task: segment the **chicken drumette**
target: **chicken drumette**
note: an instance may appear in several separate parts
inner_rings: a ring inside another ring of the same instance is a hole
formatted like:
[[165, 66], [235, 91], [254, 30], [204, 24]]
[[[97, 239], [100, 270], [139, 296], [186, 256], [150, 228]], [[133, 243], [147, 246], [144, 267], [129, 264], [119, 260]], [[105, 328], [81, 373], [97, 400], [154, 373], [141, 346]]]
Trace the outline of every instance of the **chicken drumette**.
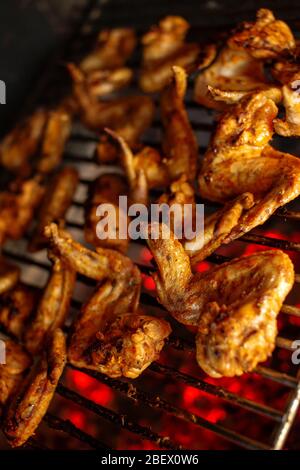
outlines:
[[44, 235], [44, 227], [52, 222], [62, 222], [67, 211], [70, 205], [78, 183], [78, 174], [77, 170], [71, 167], [65, 167], [56, 174], [52, 179], [46, 189], [41, 206], [37, 215], [38, 222], [28, 247], [29, 251], [37, 251], [46, 247], [47, 241]]
[[300, 194], [300, 162], [298, 158], [274, 149], [268, 144], [272, 137], [273, 131], [273, 120], [277, 114], [277, 108], [273, 100], [267, 97], [262, 93], [255, 93], [244, 98], [229, 111], [222, 116], [205, 155], [201, 170], [198, 178], [200, 194], [206, 199], [218, 202], [224, 203], [245, 192], [251, 192], [254, 197], [254, 204], [240, 219], [227, 238], [227, 241], [233, 240], [257, 226], [262, 224], [274, 213], [276, 209], [292, 200]]
[[157, 358], [164, 344], [164, 340], [170, 333], [170, 326], [165, 320], [140, 313], [138, 310], [141, 282], [140, 272], [130, 259], [113, 250], [97, 248], [97, 253], [89, 250], [74, 242], [68, 234], [52, 224], [45, 231], [54, 250], [67, 262], [83, 275], [101, 282], [94, 295], [83, 308], [80, 316], [74, 325], [68, 354], [70, 360], [74, 365], [98, 370], [112, 377], [124, 376], [134, 378], [138, 376], [151, 362]]
[[197, 330], [196, 342], [197, 362], [210, 376], [215, 377], [240, 375], [245, 372], [253, 370], [259, 362], [265, 361], [274, 349], [277, 331], [276, 318], [286, 296], [292, 287], [294, 280], [293, 266], [288, 256], [279, 250], [272, 250], [233, 260], [207, 272], [192, 274], [190, 260], [181, 244], [165, 226], [150, 226], [149, 231], [156, 230], [159, 238], [154, 239], [149, 232], [148, 243], [158, 267], [158, 273], [154, 276], [159, 302], [180, 322]]
[[154, 92], [162, 90], [168, 82], [172, 75], [172, 66], [177, 65], [186, 68], [190, 68], [196, 65], [200, 51], [200, 47], [195, 43], [185, 43], [185, 39], [189, 26], [186, 20], [177, 16], [169, 16], [160, 21], [159, 25], [154, 27], [142, 37], [143, 51], [143, 60], [142, 69], [140, 73], [140, 86], [146, 92]]
[[3, 431], [7, 439], [11, 446], [16, 447], [23, 445], [33, 434], [46, 413], [55, 392], [56, 387], [63, 371], [66, 361], [66, 344], [64, 335], [61, 330], [57, 329], [49, 336], [45, 349], [40, 359], [21, 384], [14, 395], [6, 413], [3, 425]]

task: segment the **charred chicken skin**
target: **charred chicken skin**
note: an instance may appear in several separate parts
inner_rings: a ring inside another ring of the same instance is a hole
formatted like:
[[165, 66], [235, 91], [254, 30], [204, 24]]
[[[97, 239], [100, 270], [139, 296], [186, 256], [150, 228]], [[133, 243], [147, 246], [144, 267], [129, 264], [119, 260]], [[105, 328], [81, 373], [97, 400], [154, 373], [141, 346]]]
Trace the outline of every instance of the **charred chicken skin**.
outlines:
[[18, 447], [24, 444], [33, 434], [46, 413], [55, 392], [56, 387], [63, 371], [66, 361], [66, 344], [64, 335], [61, 330], [57, 329], [49, 336], [47, 343], [46, 348], [38, 362], [31, 371], [18, 389], [9, 406], [4, 420], [3, 431], [8, 441], [12, 447]]
[[76, 272], [66, 263], [61, 260], [50, 252], [48, 256], [52, 263], [52, 271], [36, 310], [35, 314], [26, 329], [24, 337], [24, 342], [27, 350], [34, 355], [40, 352], [44, 344], [46, 338], [50, 333], [63, 325], [68, 314], [70, 303], [74, 288], [76, 277]]
[[299, 195], [300, 187], [300, 160], [292, 155], [277, 151], [268, 144], [272, 137], [273, 131], [273, 120], [277, 114], [277, 108], [273, 100], [269, 99], [262, 93], [257, 93], [246, 97], [221, 117], [204, 159], [198, 180], [200, 194], [206, 199], [218, 202], [224, 203], [247, 191], [254, 195], [254, 205], [240, 218], [239, 222], [229, 235], [227, 241], [233, 240], [257, 226], [262, 224], [274, 213], [276, 209], [292, 200]]
[[185, 43], [185, 38], [190, 25], [183, 18], [176, 16], [169, 16], [160, 21], [159, 25], [152, 28], [149, 32], [144, 35], [142, 40], [143, 48], [143, 62], [139, 82], [143, 91], [148, 92], [156, 92], [161, 90], [165, 87], [172, 75], [172, 66], [177, 65], [188, 69], [196, 65], [200, 49], [197, 43]]
[[276, 319], [283, 302], [294, 283], [294, 269], [289, 257], [279, 250], [272, 250], [233, 260], [207, 272], [192, 274], [190, 260], [182, 245], [165, 226], [150, 227], [151, 231], [155, 228], [159, 230], [159, 239], [148, 238], [148, 243], [158, 267], [158, 272], [155, 276], [158, 297], [163, 306], [181, 323], [197, 328], [196, 349], [198, 365], [212, 377], [230, 377], [252, 371], [259, 362], [265, 361], [274, 349], [277, 332]]
[[76, 169], [69, 167], [65, 167], [54, 176], [47, 187], [37, 216], [38, 222], [28, 248], [31, 251], [37, 251], [47, 246], [47, 240], [44, 236], [44, 227], [52, 222], [62, 222], [67, 211], [71, 204], [78, 182], [78, 173]]

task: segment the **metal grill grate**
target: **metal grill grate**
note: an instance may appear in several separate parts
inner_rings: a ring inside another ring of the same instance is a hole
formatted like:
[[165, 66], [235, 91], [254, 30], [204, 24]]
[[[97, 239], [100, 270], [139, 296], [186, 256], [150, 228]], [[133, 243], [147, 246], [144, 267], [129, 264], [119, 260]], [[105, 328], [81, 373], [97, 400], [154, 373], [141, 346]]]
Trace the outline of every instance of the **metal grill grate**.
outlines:
[[[112, 379], [94, 371], [79, 369], [84, 373], [122, 395], [138, 407], [157, 410], [163, 415], [169, 415], [212, 432], [237, 446], [248, 449], [279, 449], [283, 447], [298, 409], [300, 397], [300, 371], [294, 376], [280, 371], [272, 367], [258, 366], [253, 375], [278, 384], [288, 392], [285, 408], [281, 410], [253, 399], [249, 399], [208, 382], [205, 378], [197, 378], [180, 370], [172, 365], [155, 361], [143, 375], [149, 375], [153, 383], [151, 390], [145, 391], [139, 382]], [[243, 409], [247, 411], [250, 420], [265, 418], [272, 423], [272, 433], [265, 437], [265, 442], [251, 438], [230, 428], [209, 420], [173, 404], [171, 400], [152, 391], [156, 389], [155, 384], [166, 379], [178, 384], [189, 386], [225, 401], [234, 409]], [[92, 160], [97, 137], [76, 123], [67, 147], [64, 162], [73, 164], [80, 172], [80, 183], [72, 205], [67, 216], [67, 227], [78, 240], [82, 239], [83, 216], [83, 207], [88, 185], [95, 175], [107, 171], [108, 167], [100, 167]], [[136, 415], [132, 418], [130, 414], [116, 412], [96, 403], [60, 383], [55, 394], [77, 405], [86, 412], [91, 412], [104, 420], [132, 433], [140, 439], [150, 441], [160, 448], [178, 449], [180, 445], [169, 436], [152, 431], [150, 427], [140, 423]], [[83, 51], [101, 25], [114, 26], [128, 24], [133, 26], [137, 19], [134, 13], [123, 14], [124, 1], [110, 2], [120, 6], [119, 13], [113, 16], [109, 1], [101, 12], [97, 1], [92, 1], [81, 26], [66, 49], [64, 57], [74, 59]], [[41, 287], [46, 279], [50, 266], [45, 253], [30, 255], [25, 250], [27, 239], [7, 244], [3, 250], [4, 254], [23, 266], [24, 282]], [[107, 449], [109, 445], [95, 438], [69, 421], [48, 412], [43, 421], [52, 429], [66, 433], [94, 449]], [[212, 116], [210, 112], [195, 105], [192, 100], [190, 90], [187, 99], [187, 104], [193, 126], [201, 143], [200, 152], [202, 156], [212, 128]], [[277, 239], [264, 235], [250, 233], [241, 238], [243, 242], [268, 246], [300, 253], [300, 243]], [[179, 354], [188, 356], [194, 347], [188, 338], [183, 338], [177, 333], [170, 338], [167, 347], [177, 350]], [[282, 207], [271, 219], [296, 223], [300, 218], [300, 212]], [[144, 246], [136, 242], [130, 248], [130, 252], [143, 273], [149, 273], [151, 265], [141, 263], [137, 255]], [[159, 144], [159, 121], [156, 121], [145, 138], [146, 142], [154, 146]], [[161, 309], [151, 292], [143, 292], [141, 297], [142, 305]], [[54, 87], [47, 86], [49, 95], [59, 81], [57, 68], [50, 70], [47, 80]], [[281, 314], [300, 317], [300, 308], [286, 303], [282, 309]], [[161, 1], [153, 3], [155, 18], [147, 19], [147, 26], [167, 12], [160, 7]], [[281, 349], [292, 350], [292, 340], [278, 335], [277, 347]], [[230, 258], [220, 254], [215, 254], [209, 257], [208, 262], [220, 264]], [[206, 14], [213, 10], [220, 15], [219, 2], [207, 2]], [[79, 276], [78, 285], [90, 288], [96, 284], [94, 282]], [[82, 299], [74, 297], [71, 309], [77, 312], [80, 308]], [[43, 447], [38, 440], [30, 439], [29, 446], [34, 449]], [[214, 30], [224, 26], [224, 21], [220, 21], [219, 26], [214, 19], [212, 23]], [[246, 8], [238, 13], [244, 18], [252, 13]], [[297, 23], [293, 9], [285, 12], [288, 16], [293, 16], [293, 24]], [[189, 19], [192, 2], [185, 2]], [[300, 277], [298, 273], [294, 287], [298, 288]], [[173, 12], [184, 14], [183, 7], [177, 11], [173, 6]], [[66, 370], [77, 370], [73, 366], [68, 365]], [[272, 396], [268, 402], [272, 403]]]

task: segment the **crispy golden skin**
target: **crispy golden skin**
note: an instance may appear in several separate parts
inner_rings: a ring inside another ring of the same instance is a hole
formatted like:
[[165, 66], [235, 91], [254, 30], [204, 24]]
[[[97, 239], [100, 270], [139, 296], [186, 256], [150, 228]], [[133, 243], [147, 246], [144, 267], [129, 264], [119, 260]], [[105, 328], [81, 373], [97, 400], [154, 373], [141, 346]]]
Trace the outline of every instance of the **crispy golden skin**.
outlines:
[[191, 258], [191, 263], [193, 267], [213, 253], [217, 248], [225, 242], [229, 242], [231, 232], [240, 222], [243, 216], [254, 204], [254, 196], [250, 193], [244, 193], [227, 203], [223, 207], [204, 219], [204, 232], [196, 235], [194, 239], [186, 241], [184, 245], [185, 250]]
[[95, 252], [88, 249], [73, 240], [69, 233], [59, 228], [53, 223], [45, 227], [45, 234], [49, 241], [54, 252], [78, 272], [85, 276], [99, 281], [108, 277], [112, 279], [122, 279], [128, 277], [134, 268], [134, 265], [130, 259], [114, 250], [97, 247]]
[[16, 265], [14, 265], [6, 261], [4, 258], [0, 257], [0, 295], [8, 291], [14, 287], [18, 282], [20, 277], [20, 268]]
[[277, 116], [277, 108], [273, 101], [260, 92], [244, 98], [228, 112], [222, 115], [205, 156], [198, 179], [200, 194], [206, 199], [224, 203], [245, 192], [253, 193], [255, 204], [242, 217], [237, 226], [231, 231], [228, 241], [238, 237], [255, 227], [264, 223], [274, 212], [277, 208], [292, 200], [299, 195], [300, 185], [300, 160], [294, 156], [277, 151], [268, 145], [273, 133], [272, 121]]
[[143, 49], [143, 61], [139, 79], [139, 84], [143, 91], [148, 92], [154, 92], [162, 90], [165, 87], [172, 75], [172, 66], [176, 65], [188, 69], [196, 65], [200, 51], [200, 47], [195, 43], [185, 43], [185, 39], [189, 26], [186, 20], [178, 16], [168, 16], [159, 22], [159, 26], [154, 26], [149, 32], [144, 35], [142, 39]]
[[10, 339], [3, 339], [5, 342], [5, 356], [6, 364], [0, 364], [0, 416], [3, 408], [7, 403], [12, 396], [13, 397], [16, 390], [19, 386], [32, 363], [31, 358], [22, 346]]
[[262, 8], [257, 11], [256, 22], [244, 22], [229, 39], [229, 46], [236, 49], [242, 49], [246, 51], [255, 58], [260, 59], [267, 59], [278, 58], [278, 56], [286, 54], [292, 51], [295, 47], [295, 39], [290, 29], [286, 23], [275, 18], [271, 10]]
[[262, 62], [252, 57], [244, 50], [233, 50], [227, 44], [219, 53], [215, 61], [207, 68], [200, 72], [195, 82], [195, 100], [200, 104], [207, 107], [219, 110], [223, 110], [230, 105], [235, 103], [249, 93], [262, 90], [268, 96], [277, 102], [281, 100], [281, 91], [279, 87], [269, 82], [265, 76]]
[[28, 351], [34, 355], [40, 352], [44, 344], [46, 337], [53, 331], [63, 325], [69, 312], [70, 303], [72, 296], [76, 279], [76, 274], [75, 270], [50, 252], [48, 255], [52, 263], [52, 269], [48, 281], [36, 310], [34, 317], [26, 329], [24, 337], [24, 343]]
[[293, 54], [289, 57], [285, 59], [281, 59], [275, 63], [272, 69], [272, 74], [276, 80], [280, 82], [282, 86], [283, 104], [285, 108], [285, 115], [284, 119], [275, 119], [274, 124], [275, 132], [283, 136], [300, 136], [300, 96], [299, 92], [300, 84], [300, 67], [299, 63], [300, 55], [300, 45], [298, 44]]
[[3, 140], [0, 145], [0, 160], [2, 165], [9, 170], [21, 174], [27, 174], [30, 167], [30, 160], [37, 152], [39, 145], [41, 136], [47, 120], [47, 113], [44, 109], [39, 109], [30, 116], [15, 127]]
[[63, 371], [66, 361], [66, 344], [64, 335], [61, 330], [56, 329], [48, 339], [46, 349], [38, 362], [16, 393], [13, 400], [8, 408], [4, 422], [3, 431], [8, 441], [12, 447], [18, 447], [24, 444], [33, 434], [46, 413], [55, 392], [56, 387]]
[[100, 32], [94, 50], [87, 55], [80, 63], [80, 68], [85, 72], [90, 72], [96, 70], [104, 70], [122, 67], [131, 56], [136, 46], [136, 41], [137, 43], [135, 32], [129, 28], [118, 28], [114, 29], [107, 29]]
[[36, 166], [37, 171], [43, 173], [49, 173], [55, 169], [60, 164], [67, 139], [69, 138], [71, 130], [71, 116], [64, 108], [59, 108], [48, 112], [48, 117], [41, 145], [40, 156]]
[[136, 378], [157, 358], [164, 344], [164, 339], [169, 335], [171, 330], [169, 324], [164, 320], [135, 312], [138, 305], [140, 286], [140, 273], [136, 267], [130, 280], [120, 281], [107, 281], [101, 285], [82, 310], [81, 315], [75, 323], [68, 352], [68, 356], [71, 363], [77, 366], [93, 369], [112, 377], [121, 377]]
[[35, 289], [20, 282], [10, 290], [2, 295], [0, 298], [0, 325], [2, 325], [6, 332], [10, 333], [19, 340], [22, 340], [26, 325], [37, 304], [38, 296], [38, 291]]
[[21, 238], [27, 229], [42, 198], [44, 193], [44, 188], [40, 183], [39, 177], [36, 177], [19, 182], [17, 181], [12, 184], [10, 191], [5, 191], [0, 194], [0, 245], [4, 243], [6, 239], [17, 239]]
[[160, 301], [179, 322], [197, 328], [196, 346], [198, 363], [210, 376], [215, 377], [240, 375], [254, 369], [259, 362], [265, 361], [274, 349], [277, 331], [276, 317], [286, 296], [292, 287], [294, 280], [294, 269], [289, 257], [279, 250], [272, 250], [233, 260], [204, 273], [192, 274], [189, 257], [178, 240], [168, 234], [163, 238], [166, 227], [159, 227], [159, 239], [148, 238], [148, 243], [158, 267], [158, 272], [155, 276], [158, 297]]
[[132, 96], [124, 97], [103, 101], [99, 101], [96, 97], [91, 95], [88, 88], [86, 78], [82, 71], [73, 64], [69, 64], [68, 67], [73, 80], [73, 92], [79, 106], [79, 114], [82, 121], [86, 126], [96, 131], [101, 131], [105, 126], [113, 129], [123, 137], [130, 145], [136, 143], [145, 130], [149, 127], [153, 118], [154, 110], [154, 105], [152, 99], [146, 96]]
[[[121, 212], [119, 205], [119, 196], [126, 195], [128, 192], [128, 185], [125, 177], [114, 173], [102, 175], [95, 180], [92, 185], [86, 206], [85, 215], [85, 225], [84, 230], [85, 240], [89, 243], [95, 246], [99, 246], [105, 248], [112, 248], [124, 253], [127, 251], [129, 240], [128, 236], [124, 239], [119, 237], [119, 217], [126, 223], [127, 214], [125, 212]], [[105, 227], [107, 237], [103, 239], [99, 238], [99, 226], [98, 224], [102, 217], [96, 214], [98, 206], [103, 204], [109, 204], [114, 206], [116, 213], [116, 223], [111, 226], [112, 232], [111, 236], [107, 233], [108, 227]]]
[[186, 175], [191, 182], [195, 179], [198, 154], [198, 147], [196, 138], [191, 127], [184, 103], [184, 97], [186, 92], [187, 82], [186, 72], [180, 67], [172, 67], [173, 77], [170, 83], [163, 92], [161, 96], [161, 116], [164, 132], [162, 146], [163, 152], [166, 157], [166, 163], [171, 180], [178, 179], [182, 174]]
[[71, 167], [65, 167], [56, 174], [52, 179], [46, 189], [44, 197], [40, 208], [37, 217], [38, 222], [28, 247], [29, 251], [33, 252], [45, 248], [47, 245], [47, 240], [44, 235], [44, 227], [52, 222], [62, 222], [69, 207], [70, 207], [78, 182], [78, 173], [76, 169]]

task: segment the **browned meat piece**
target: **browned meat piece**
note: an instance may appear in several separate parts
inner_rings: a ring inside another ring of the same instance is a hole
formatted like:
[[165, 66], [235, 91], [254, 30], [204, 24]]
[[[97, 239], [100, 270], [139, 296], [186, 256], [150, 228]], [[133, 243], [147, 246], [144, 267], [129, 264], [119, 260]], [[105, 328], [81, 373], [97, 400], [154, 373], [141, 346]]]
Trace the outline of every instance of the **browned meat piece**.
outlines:
[[[158, 267], [158, 272], [155, 276], [158, 299], [179, 322], [196, 328], [197, 334], [196, 340], [197, 360], [200, 366], [212, 377], [232, 376], [253, 370], [259, 362], [265, 361], [274, 349], [277, 332], [276, 318], [284, 300], [294, 283], [294, 269], [289, 257], [279, 250], [272, 250], [233, 260], [204, 273], [192, 274], [189, 257], [178, 240], [177, 241], [164, 225], [158, 228], [159, 239], [148, 238], [148, 243]], [[166, 229], [168, 234], [163, 237]]]
[[109, 277], [111, 279], [126, 279], [130, 275], [135, 266], [130, 259], [114, 250], [97, 247], [95, 252], [88, 249], [73, 240], [69, 233], [63, 230], [58, 228], [56, 224], [50, 224], [45, 229], [45, 234], [49, 241], [54, 253], [78, 272], [87, 277], [100, 281]]
[[35, 314], [25, 332], [24, 341], [27, 350], [34, 355], [40, 352], [44, 344], [46, 337], [53, 331], [63, 325], [69, 312], [69, 308], [74, 288], [76, 277], [76, 272], [64, 262], [50, 252], [48, 256], [52, 263], [52, 271], [50, 275]]
[[184, 103], [184, 98], [186, 91], [187, 81], [186, 74], [181, 67], [173, 67], [173, 78], [170, 84], [163, 92], [161, 98], [161, 117], [164, 130], [163, 141], [162, 146], [163, 152], [166, 157], [166, 164], [171, 180], [177, 179], [182, 175], [186, 175], [191, 182], [195, 179], [198, 154], [198, 146], [196, 138], [191, 127]]
[[14, 335], [18, 340], [22, 340], [26, 325], [37, 304], [38, 294], [37, 290], [22, 283], [19, 283], [0, 297], [0, 323], [8, 333]]
[[197, 64], [200, 48], [197, 43], [185, 43], [185, 39], [189, 26], [186, 20], [178, 16], [169, 16], [160, 21], [159, 26], [154, 26], [149, 32], [144, 35], [142, 40], [143, 48], [143, 62], [139, 82], [143, 91], [148, 92], [154, 92], [162, 90], [165, 87], [172, 75], [172, 68], [174, 65], [189, 69]]
[[16, 181], [12, 186], [10, 191], [7, 191], [0, 193], [0, 245], [4, 243], [6, 239], [17, 239], [21, 238], [27, 229], [41, 200], [44, 193], [44, 189], [41, 185], [38, 177], [26, 180], [20, 183]]
[[101, 131], [105, 126], [113, 129], [123, 137], [130, 145], [136, 143], [144, 132], [149, 126], [153, 118], [154, 110], [154, 105], [152, 99], [146, 96], [131, 96], [99, 101], [97, 98], [90, 93], [84, 73], [73, 64], [69, 64], [68, 67], [73, 80], [73, 92], [79, 106], [80, 112], [80, 118], [85, 125], [95, 131]]
[[164, 320], [136, 312], [139, 296], [140, 274], [136, 267], [130, 281], [107, 281], [99, 287], [88, 303], [83, 308], [81, 314], [75, 324], [68, 352], [68, 356], [71, 363], [77, 366], [93, 369], [112, 377], [121, 377], [136, 378], [157, 358], [164, 344], [164, 339], [169, 335], [171, 330], [169, 324]]
[[66, 361], [66, 347], [65, 338], [61, 330], [57, 329], [53, 333], [49, 338], [45, 351], [36, 365], [19, 388], [8, 408], [3, 427], [3, 431], [11, 446], [16, 447], [23, 445], [33, 434], [46, 413], [55, 392], [56, 387], [63, 371]]
[[31, 365], [31, 358], [24, 348], [12, 340], [7, 338], [1, 340], [5, 346], [5, 364], [0, 364], [0, 415], [1, 415], [3, 408], [8, 402], [10, 398], [14, 396], [14, 394], [22, 381], [27, 371]]
[[28, 247], [29, 251], [37, 251], [46, 247], [47, 245], [47, 240], [44, 235], [44, 230], [45, 226], [52, 222], [62, 222], [69, 207], [70, 207], [78, 182], [78, 173], [76, 169], [69, 167], [65, 167], [54, 176], [46, 189], [42, 204], [37, 217], [38, 223]]
[[16, 285], [19, 280], [20, 276], [20, 268], [17, 266], [7, 262], [4, 258], [0, 257], [0, 295], [10, 290], [11, 289]]
[[252, 193], [244, 193], [233, 200], [227, 203], [223, 207], [204, 219], [204, 228], [203, 233], [197, 234], [194, 239], [186, 241], [184, 245], [184, 248], [191, 258], [191, 263], [193, 267], [210, 255], [221, 245], [226, 242], [230, 241], [230, 235], [232, 231], [240, 222], [243, 216], [254, 204], [254, 199]]
[[290, 29], [286, 23], [275, 18], [271, 10], [262, 8], [257, 11], [257, 17], [255, 22], [244, 22], [231, 37], [229, 41], [229, 46], [233, 48], [245, 50], [254, 57], [258, 59], [265, 59], [278, 58], [278, 56], [289, 53], [295, 49], [295, 39]]
[[[129, 239], [127, 236], [124, 238], [120, 238], [119, 225], [119, 218], [126, 223], [127, 214], [120, 209], [119, 204], [119, 196], [128, 194], [128, 185], [125, 178], [115, 173], [102, 175], [93, 182], [86, 208], [85, 215], [85, 225], [84, 232], [86, 241], [95, 246], [100, 246], [104, 248], [112, 248], [124, 253], [127, 251]], [[98, 223], [101, 221], [102, 217], [96, 213], [98, 206], [103, 204], [109, 204], [114, 206], [116, 213], [116, 217], [115, 224], [105, 227], [105, 237], [99, 238], [103, 232], [99, 233], [99, 227]], [[111, 233], [108, 233], [108, 229], [111, 229]]]
[[41, 145], [40, 156], [36, 166], [38, 172], [45, 173], [50, 173], [60, 164], [65, 146], [66, 142], [70, 136], [71, 128], [71, 115], [63, 109], [57, 109], [49, 112], [47, 121]]
[[2, 165], [9, 170], [21, 174], [27, 175], [30, 167], [30, 163], [29, 160], [35, 155], [38, 150], [41, 136], [47, 120], [47, 112], [44, 110], [38, 110], [15, 127], [3, 140], [0, 145], [0, 160]]
[[117, 28], [115, 29], [107, 29], [100, 32], [94, 50], [87, 55], [80, 63], [80, 68], [85, 72], [90, 72], [96, 70], [104, 70], [122, 67], [131, 56], [136, 46], [136, 36], [134, 31], [129, 28]]
[[235, 239], [257, 226], [262, 224], [281, 206], [292, 200], [299, 195], [300, 187], [300, 160], [294, 156], [277, 151], [268, 145], [273, 133], [272, 123], [277, 114], [277, 108], [273, 101], [260, 92], [244, 98], [228, 112], [222, 116], [205, 156], [198, 179], [200, 194], [206, 199], [224, 203], [245, 192], [253, 193], [255, 203], [241, 218], [238, 224], [231, 232], [227, 241]]

